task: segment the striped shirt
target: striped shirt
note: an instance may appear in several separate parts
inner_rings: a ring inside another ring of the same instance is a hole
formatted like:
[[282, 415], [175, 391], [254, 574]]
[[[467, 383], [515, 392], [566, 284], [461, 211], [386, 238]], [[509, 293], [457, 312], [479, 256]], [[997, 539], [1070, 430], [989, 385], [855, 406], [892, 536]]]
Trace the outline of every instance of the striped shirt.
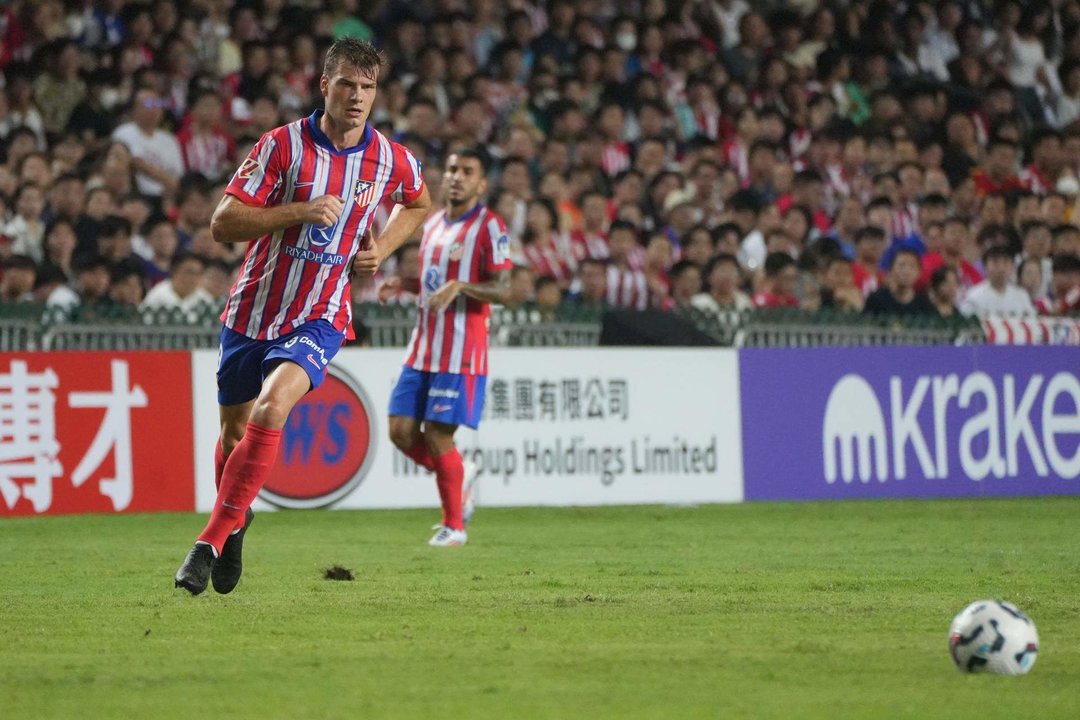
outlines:
[[323, 111], [317, 111], [310, 116], [267, 132], [255, 145], [230, 182], [225, 192], [250, 205], [265, 207], [310, 200], [330, 193], [346, 200], [340, 219], [331, 227], [300, 224], [261, 237], [250, 244], [221, 318], [225, 326], [254, 339], [276, 339], [307, 322], [323, 319], [350, 337], [352, 314], [348, 270], [381, 201], [388, 196], [398, 203], [409, 204], [423, 192], [424, 184], [419, 163], [405, 147], [392, 142], [368, 125], [358, 146], [337, 150], [317, 125]]
[[475, 208], [456, 220], [449, 220], [445, 209], [433, 213], [425, 223], [420, 247], [421, 279], [418, 321], [409, 344], [405, 365], [419, 371], [474, 375], [486, 375], [488, 371], [488, 331], [490, 312], [489, 305], [461, 294], [446, 308], [436, 313], [426, 305], [430, 296], [450, 280], [477, 283], [488, 281], [498, 272], [510, 269], [509, 240], [503, 219], [479, 203]]

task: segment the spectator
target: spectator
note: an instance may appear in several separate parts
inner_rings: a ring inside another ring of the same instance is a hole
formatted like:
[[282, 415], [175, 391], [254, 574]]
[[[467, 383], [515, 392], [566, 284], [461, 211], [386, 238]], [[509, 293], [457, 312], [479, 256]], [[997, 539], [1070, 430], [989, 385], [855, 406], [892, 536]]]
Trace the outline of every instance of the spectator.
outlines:
[[[1034, 306], [1039, 307], [1040, 303], [1045, 304], [1047, 297], [1042, 290], [1044, 283], [1042, 264], [1034, 259], [1020, 260], [1016, 276], [1017, 285], [1028, 294]], [[1049, 289], [1049, 277], [1044, 285]]]
[[1026, 189], [1038, 195], [1045, 195], [1055, 190], [1064, 165], [1064, 157], [1062, 145], [1062, 135], [1056, 130], [1044, 128], [1036, 131], [1032, 134], [1030, 142], [1030, 163], [1019, 175], [1019, 179]]
[[133, 156], [137, 187], [140, 193], [154, 197], [175, 191], [180, 177], [184, 171], [183, 155], [176, 137], [170, 132], [160, 127], [164, 115], [165, 101], [160, 95], [151, 89], [139, 89], [135, 94], [131, 110], [131, 120], [121, 125], [113, 132], [112, 137], [126, 145]]
[[929, 288], [929, 297], [939, 316], [943, 318], [957, 317], [958, 311], [956, 303], [959, 287], [958, 275], [954, 269], [946, 266], [941, 266], [931, 274]]
[[795, 261], [790, 254], [782, 252], [776, 252], [768, 255], [765, 260], [764, 269], [765, 276], [762, 290], [754, 296], [753, 301], [755, 307], [799, 307], [799, 302], [793, 293], [798, 275]]
[[820, 307], [824, 309], [857, 312], [862, 310], [864, 303], [864, 298], [861, 291], [855, 283], [852, 261], [842, 256], [836, 256], [827, 260], [821, 292]]
[[71, 223], [75, 222], [84, 209], [86, 200], [86, 190], [84, 180], [77, 174], [70, 172], [61, 175], [54, 180], [48, 191], [48, 203], [44, 217], [46, 224], [50, 226], [58, 220], [63, 220]]
[[190, 105], [190, 110], [183, 126], [176, 136], [182, 152], [185, 171], [198, 173], [210, 180], [216, 181], [228, 176], [234, 168], [236, 155], [236, 142], [221, 128], [222, 114], [222, 101], [215, 92], [206, 90], [196, 92]]
[[949, 218], [944, 225], [940, 250], [927, 253], [922, 262], [922, 275], [919, 279], [918, 287], [921, 291], [928, 286], [930, 277], [934, 270], [943, 265], [956, 269], [960, 282], [960, 295], [962, 299], [966, 291], [982, 281], [983, 275], [965, 256], [971, 249], [970, 229], [966, 223], [956, 218]]
[[1060, 316], [1075, 315], [1080, 312], [1080, 258], [1074, 255], [1055, 255], [1053, 259], [1053, 268], [1050, 294], [1038, 303], [1039, 314]]
[[173, 259], [179, 249], [179, 243], [175, 226], [166, 219], [158, 219], [150, 224], [147, 236], [147, 243], [151, 252], [149, 258], [142, 258], [142, 267], [148, 289], [153, 287], [168, 277]]
[[11, 241], [11, 253], [30, 256], [36, 264], [44, 259], [44, 248], [43, 244], [45, 228], [42, 218], [45, 207], [44, 194], [39, 186], [31, 183], [25, 183], [19, 187], [15, 197], [15, 215], [5, 226], [4, 233]]
[[[512, 309], [518, 309], [533, 301], [535, 295], [536, 277], [530, 267], [516, 265], [511, 271], [509, 300], [505, 303], [505, 307]], [[580, 267], [584, 284], [585, 265], [592, 260], [583, 260]]]
[[908, 249], [901, 249], [893, 257], [886, 280], [886, 284], [871, 294], [866, 300], [863, 310], [864, 314], [892, 316], [935, 315], [937, 311], [926, 294], [916, 289], [916, 283], [920, 276], [920, 259], [917, 253]]
[[102, 224], [107, 216], [114, 214], [116, 210], [115, 199], [111, 192], [102, 186], [88, 191], [85, 208], [75, 221], [74, 228], [78, 239], [76, 255], [92, 255], [97, 253], [97, 238], [100, 233]]
[[697, 225], [692, 228], [681, 238], [682, 258], [691, 262], [697, 266], [702, 274], [715, 252], [715, 242], [708, 228], [703, 225]]
[[115, 263], [110, 270], [110, 281], [108, 296], [112, 304], [118, 308], [135, 308], [143, 301], [146, 281], [142, 260], [132, 257]]
[[44, 243], [45, 249], [44, 257], [41, 265], [42, 269], [53, 268], [63, 277], [65, 282], [72, 277], [72, 264], [77, 243], [77, 239], [72, 223], [62, 218], [53, 223], [46, 234]]
[[215, 306], [221, 306], [227, 296], [233, 280], [233, 272], [228, 263], [223, 260], [214, 258], [207, 261], [206, 266], [200, 285], [213, 299]]
[[115, 264], [123, 260], [135, 257], [132, 248], [132, 225], [127, 219], [119, 216], [107, 216], [102, 224], [97, 244], [97, 253], [110, 264]]
[[676, 307], [690, 306], [694, 297], [702, 292], [702, 274], [700, 268], [690, 260], [680, 260], [671, 267], [669, 274], [671, 299]]
[[107, 296], [110, 282], [108, 263], [104, 258], [94, 255], [89, 255], [76, 258], [73, 262], [73, 279], [70, 284], [56, 287], [46, 298], [46, 308], [53, 310], [61, 318], [73, 318], [80, 313], [109, 304]]
[[992, 247], [984, 254], [984, 262], [987, 272], [987, 279], [972, 288], [964, 297], [961, 304], [961, 310], [965, 315], [982, 317], [997, 316], [1026, 316], [1035, 314], [1035, 309], [1029, 296], [1024, 290], [1014, 284], [1015, 266], [1013, 255], [1004, 247]]
[[632, 253], [639, 247], [637, 229], [630, 223], [623, 221], [614, 221], [609, 230], [609, 245], [610, 255], [606, 280], [608, 304], [614, 307], [625, 307], [643, 309], [649, 306], [649, 296], [648, 281], [643, 271], [632, 268], [630, 260]]
[[999, 136], [991, 140], [987, 148], [986, 159], [983, 167], [975, 169], [972, 174], [976, 184], [977, 193], [981, 196], [1021, 189], [1024, 185], [1017, 176], [1018, 147], [1015, 141]]
[[691, 303], [694, 307], [707, 312], [718, 312], [724, 310], [742, 311], [751, 309], [754, 305], [749, 296], [739, 290], [740, 271], [737, 258], [731, 253], [720, 253], [710, 261], [706, 271], [707, 291], [699, 293], [692, 298]]
[[[1038, 265], [1037, 276], [1039, 280], [1039, 286], [1034, 288], [1033, 301], [1046, 295], [1050, 287], [1052, 268], [1051, 252], [1052, 246], [1052, 236], [1050, 228], [1046, 223], [1038, 220], [1034, 220], [1024, 223], [1020, 230], [1022, 252], [1015, 260], [1022, 273], [1024, 264], [1029, 261]], [[1029, 275], [1035, 271], [1029, 270]]]
[[25, 255], [11, 255], [3, 263], [3, 274], [0, 278], [0, 303], [13, 303], [34, 302], [33, 290], [36, 284], [37, 272], [37, 266], [33, 259]]
[[536, 281], [535, 304], [543, 320], [551, 320], [555, 318], [563, 299], [562, 292], [557, 281], [551, 277], [538, 277]]
[[558, 216], [553, 203], [545, 198], [538, 198], [529, 202], [526, 231], [523, 237], [524, 243], [524, 253], [529, 265], [539, 277], [553, 277], [559, 282], [561, 288], [568, 287], [576, 268], [576, 262], [558, 225]]
[[178, 253], [171, 262], [169, 278], [155, 285], [146, 295], [140, 307], [148, 309], [162, 309], [178, 311], [186, 318], [195, 319], [209, 307], [214, 307], [214, 298], [200, 286], [200, 280], [205, 270], [206, 262], [202, 257], [189, 253]]
[[34, 97], [41, 112], [44, 129], [50, 133], [58, 133], [66, 129], [72, 113], [87, 94], [87, 85], [79, 76], [79, 52], [77, 44], [72, 40], [63, 38], [53, 42], [46, 50], [48, 56], [46, 71], [37, 77], [33, 85]]
[[607, 261], [591, 258], [585, 258], [579, 266], [579, 291], [568, 296], [564, 304], [569, 307], [596, 310], [602, 310], [608, 307], [607, 294]]
[[855, 233], [854, 244], [855, 256], [852, 266], [853, 277], [856, 286], [865, 298], [884, 284], [885, 275], [880, 268], [886, 245], [886, 232], [879, 227], [871, 224], [861, 228]]

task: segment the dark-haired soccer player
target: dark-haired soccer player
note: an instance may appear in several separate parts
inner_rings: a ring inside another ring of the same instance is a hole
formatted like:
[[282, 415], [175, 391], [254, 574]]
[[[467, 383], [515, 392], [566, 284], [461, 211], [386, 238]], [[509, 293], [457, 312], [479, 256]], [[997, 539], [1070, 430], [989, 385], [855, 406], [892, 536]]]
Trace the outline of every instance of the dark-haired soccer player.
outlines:
[[390, 401], [390, 436], [396, 447], [420, 465], [435, 472], [444, 516], [428, 544], [435, 546], [461, 546], [468, 540], [464, 525], [471, 514], [471, 474], [467, 484], [464, 463], [452, 439], [459, 425], [477, 428], [484, 400], [488, 362], [489, 303], [505, 303], [510, 295], [509, 241], [503, 220], [479, 201], [487, 189], [485, 162], [480, 154], [468, 149], [451, 154], [447, 159], [443, 184], [446, 189], [446, 207], [432, 214], [425, 223], [421, 242], [420, 311], [404, 366]]
[[[212, 578], [216, 592], [229, 593], [240, 579], [243, 536], [253, 517], [249, 508], [275, 463], [283, 426], [296, 401], [324, 380], [326, 369], [351, 328], [350, 271], [369, 276], [421, 225], [431, 206], [418, 163], [407, 149], [390, 141], [366, 122], [374, 101], [382, 56], [369, 42], [342, 37], [328, 49], [320, 85], [326, 109], [264, 134], [234, 175], [211, 223], [217, 242], [251, 242], [223, 314], [218, 377], [221, 433], [216, 455], [217, 497], [209, 522], [175, 576], [175, 585], [198, 595]], [[367, 236], [377, 205], [388, 196], [398, 203], [379, 238]]]

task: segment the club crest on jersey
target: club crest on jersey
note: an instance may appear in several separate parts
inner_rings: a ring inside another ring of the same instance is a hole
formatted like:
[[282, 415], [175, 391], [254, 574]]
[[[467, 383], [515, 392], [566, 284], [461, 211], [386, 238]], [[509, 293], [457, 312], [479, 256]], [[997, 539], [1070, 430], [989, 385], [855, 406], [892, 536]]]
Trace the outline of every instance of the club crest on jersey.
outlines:
[[237, 177], [240, 179], [249, 179], [263, 170], [257, 159], [249, 157], [250, 158], [245, 159], [237, 172]]
[[451, 247], [448, 254], [450, 261], [459, 261], [463, 257], [465, 250], [465, 245], [461, 242], [455, 242]]
[[358, 180], [355, 187], [354, 194], [354, 198], [357, 205], [361, 207], [365, 207], [375, 201], [375, 183], [363, 180]]
[[502, 233], [497, 239], [494, 246], [495, 263], [500, 264], [507, 261], [510, 255], [510, 242], [509, 237], [506, 233]]

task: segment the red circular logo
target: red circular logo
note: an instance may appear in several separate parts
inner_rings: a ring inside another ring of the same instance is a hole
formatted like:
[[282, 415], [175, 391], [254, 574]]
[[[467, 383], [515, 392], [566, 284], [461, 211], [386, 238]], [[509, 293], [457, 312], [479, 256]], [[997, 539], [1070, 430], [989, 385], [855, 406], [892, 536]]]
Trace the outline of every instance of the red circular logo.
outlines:
[[331, 364], [326, 378], [321, 386], [305, 395], [292, 411], [284, 428], [276, 464], [268, 480], [260, 492], [260, 497], [277, 506], [291, 508], [313, 508], [327, 506], [346, 496], [361, 483], [370, 465], [376, 436], [375, 419], [370, 402], [358, 383], [343, 370]]

